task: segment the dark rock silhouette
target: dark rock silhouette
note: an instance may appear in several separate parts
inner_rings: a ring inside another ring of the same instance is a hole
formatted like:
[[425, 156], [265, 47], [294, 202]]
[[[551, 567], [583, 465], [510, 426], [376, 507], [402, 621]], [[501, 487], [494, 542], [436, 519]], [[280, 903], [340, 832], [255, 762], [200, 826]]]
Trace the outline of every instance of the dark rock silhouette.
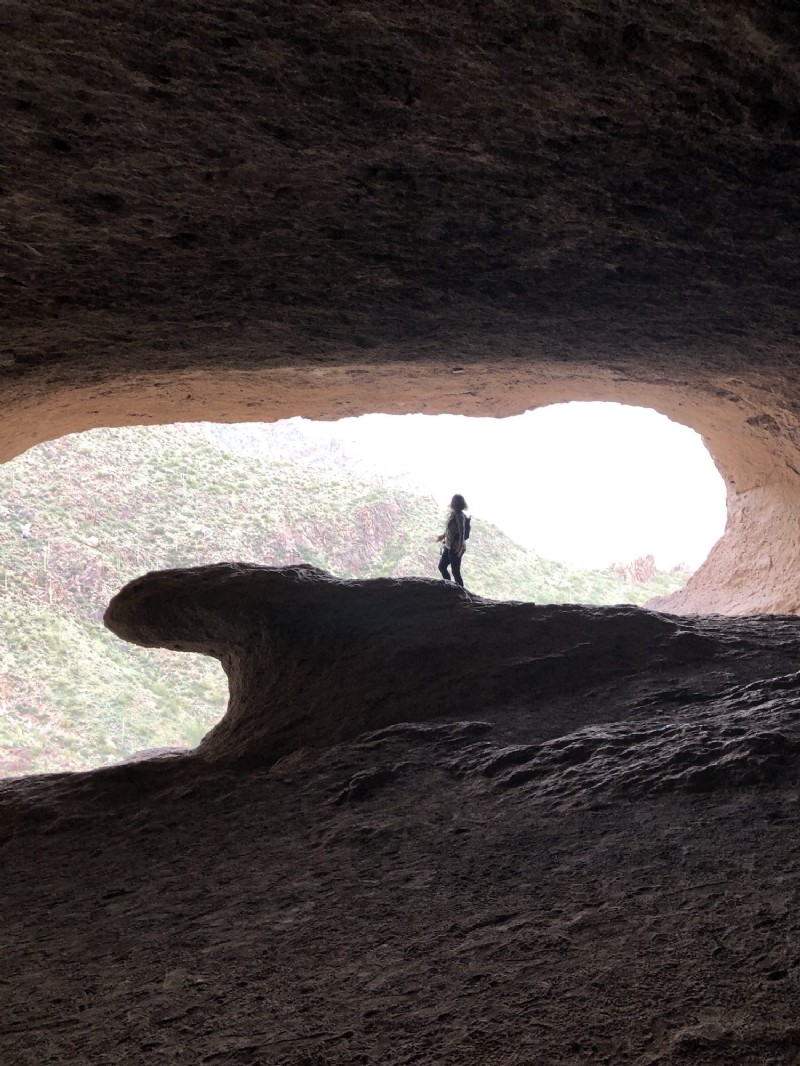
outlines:
[[241, 1061], [248, 1066], [371, 1063], [445, 1060], [454, 1064], [540, 1062], [788, 1066], [796, 1055], [798, 861], [795, 844], [800, 766], [800, 621], [794, 618], [676, 618], [644, 611], [486, 602], [434, 581], [341, 582], [308, 566], [277, 569], [229, 564], [144, 575], [124, 588], [107, 608], [106, 623], [128, 640], [219, 656], [229, 673], [229, 712], [194, 753], [165, 752], [99, 771], [0, 782], [0, 823], [4, 892], [0, 939], [5, 1017], [0, 1039], [2, 1061], [58, 1066], [118, 1061], [149, 1066], [156, 1052], [178, 1063]]
[[[599, 683], [617, 682], [621, 698], [645, 669], [653, 680], [663, 671], [692, 670], [702, 661], [707, 671], [724, 663], [734, 677], [774, 650], [775, 628], [756, 621], [723, 628], [709, 620], [683, 620], [627, 607], [608, 609], [495, 602], [479, 599], [437, 580], [381, 579], [358, 582], [342, 581], [308, 565], [281, 568], [227, 563], [147, 574], [131, 582], [113, 598], [104, 616], [105, 624], [120, 637], [142, 645], [209, 654], [220, 660], [228, 677], [231, 697], [226, 715], [201, 744], [197, 753], [210, 760], [252, 759], [273, 761], [299, 748], [328, 746], [395, 723], [479, 716], [525, 696], [533, 702], [556, 695], [567, 700]], [[609, 712], [604, 704], [600, 719], [607, 723]], [[783, 623], [794, 637], [795, 622]], [[583, 723], [594, 717], [587, 707]]]

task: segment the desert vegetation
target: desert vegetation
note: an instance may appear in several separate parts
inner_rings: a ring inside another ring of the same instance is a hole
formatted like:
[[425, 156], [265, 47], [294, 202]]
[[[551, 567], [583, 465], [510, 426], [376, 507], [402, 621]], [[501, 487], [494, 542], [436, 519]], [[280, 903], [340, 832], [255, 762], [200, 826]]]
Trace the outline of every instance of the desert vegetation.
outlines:
[[[342, 456], [305, 441], [300, 433], [274, 427], [271, 440], [218, 427], [180, 425], [145, 429], [99, 430], [45, 443], [0, 468], [0, 529], [4, 544], [0, 574], [0, 775], [85, 768], [119, 760], [144, 749], [194, 745], [225, 710], [226, 684], [218, 664], [200, 656], [141, 649], [120, 642], [101, 626], [104, 606], [121, 585], [145, 571], [237, 559], [274, 566], [305, 561], [344, 578], [423, 576], [436, 577], [437, 546], [432, 542], [444, 516], [435, 500], [370, 480], [350, 468]], [[658, 573], [645, 559], [590, 572], [547, 560], [520, 546], [476, 512], [465, 574], [471, 592], [490, 598], [596, 604], [639, 603], [682, 586], [686, 572]]]

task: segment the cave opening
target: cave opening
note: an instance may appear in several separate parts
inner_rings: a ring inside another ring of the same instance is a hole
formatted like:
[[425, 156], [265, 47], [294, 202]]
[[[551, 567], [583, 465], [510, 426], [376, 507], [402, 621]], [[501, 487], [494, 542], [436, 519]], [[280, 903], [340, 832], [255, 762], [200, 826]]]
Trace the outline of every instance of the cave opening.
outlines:
[[192, 423], [93, 430], [42, 443], [0, 468], [5, 549], [0, 580], [2, 643], [0, 670], [0, 775], [87, 769], [157, 749], [194, 747], [224, 713], [227, 686], [219, 665], [206, 657], [139, 648], [119, 642], [101, 626], [102, 613], [110, 597], [126, 582], [146, 571], [232, 559], [279, 566], [305, 561], [344, 578], [423, 576], [438, 580], [436, 535], [453, 491], [463, 492], [472, 506], [473, 532], [464, 569], [468, 589], [487, 598], [559, 602], [642, 604], [677, 591], [724, 529], [725, 488], [699, 435], [651, 410], [612, 403], [566, 403], [540, 408], [512, 418], [375, 414], [328, 423], [297, 418], [270, 423]]
[[656, 570], [696, 572], [726, 528], [726, 487], [699, 433], [649, 408], [613, 402], [573, 401], [546, 405], [513, 417], [485, 418], [454, 415], [366, 415], [330, 423], [306, 422], [303, 432], [323, 446], [339, 449], [344, 459], [385, 484], [430, 494], [443, 509], [454, 491], [464, 491], [481, 525], [498, 526], [512, 541], [544, 558], [582, 569], [623, 566], [651, 554]]

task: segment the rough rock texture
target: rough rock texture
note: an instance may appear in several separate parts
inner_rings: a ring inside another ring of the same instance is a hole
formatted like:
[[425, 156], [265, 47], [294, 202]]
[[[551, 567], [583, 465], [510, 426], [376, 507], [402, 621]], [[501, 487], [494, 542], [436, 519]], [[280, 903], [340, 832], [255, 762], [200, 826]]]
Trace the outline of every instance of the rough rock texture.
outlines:
[[[7, 0], [0, 10], [4, 60], [0, 66], [0, 459], [47, 438], [87, 427], [204, 418], [230, 420], [422, 410], [501, 415], [567, 399], [608, 399], [650, 405], [702, 432], [728, 485], [729, 530], [672, 610], [794, 613], [800, 610], [799, 281], [800, 11], [789, 1], [578, 4], [564, 0], [467, 0], [463, 3], [177, 0], [160, 5], [118, 0]], [[229, 572], [204, 601], [195, 578], [172, 579], [173, 600], [137, 604], [136, 639], [202, 643], [230, 665], [232, 710], [196, 753], [0, 785], [2, 1062], [29, 1065], [133, 1063], [341, 1066], [353, 1063], [789, 1064], [798, 1062], [798, 623], [791, 618], [682, 620], [640, 612], [484, 605], [437, 586], [337, 588], [311, 573], [245, 579], [244, 626], [233, 618]], [[256, 651], [276, 657], [260, 689], [251, 673]], [[439, 616], [464, 628], [460, 643], [430, 624]]]
[[11, 455], [38, 440], [95, 425], [198, 418], [237, 419], [415, 410], [507, 414], [553, 400], [604, 398], [651, 405], [703, 432], [729, 486], [729, 535], [674, 609], [747, 612], [799, 610], [798, 580], [798, 237], [800, 105], [800, 13], [787, 1], [575, 4], [566, 0], [356, 3], [177, 0], [167, 5], [136, 5], [127, 0], [7, 0], [2, 9], [0, 233], [0, 381], [4, 407], [0, 454]]
[[341, 583], [309, 568], [273, 569], [228, 565], [148, 575], [128, 586], [109, 607], [108, 623], [139, 642], [206, 650], [226, 662], [232, 687], [229, 713], [198, 750], [98, 771], [0, 782], [0, 853], [3, 875], [0, 1059], [25, 1066], [175, 1063], [304, 1066], [435, 1063], [775, 1066], [796, 1063], [800, 868], [795, 844], [800, 795], [800, 620], [676, 618], [643, 611], [491, 603], [429, 581]]
[[[220, 660], [229, 680], [230, 700], [225, 717], [200, 745], [199, 754], [211, 760], [252, 759], [274, 761], [301, 748], [325, 746], [354, 737], [365, 730], [440, 717], [469, 717], [519, 696], [570, 700], [596, 682], [627, 684], [644, 668], [652, 681], [675, 661], [700, 664], [712, 677], [712, 691], [718, 694], [723, 661], [728, 679], [752, 676], [752, 660], [767, 656], [795, 634], [795, 623], [749, 622], [743, 626], [673, 618], [632, 608], [540, 607], [483, 600], [443, 581], [382, 579], [359, 582], [340, 581], [311, 566], [263, 567], [239, 563], [155, 572], [132, 581], [113, 598], [104, 616], [105, 624], [120, 637], [142, 645], [211, 655]], [[702, 677], [694, 683], [693, 696], [702, 702], [706, 686]], [[601, 721], [609, 722], [609, 708], [602, 704]], [[629, 713], [618, 692], [619, 714]], [[592, 720], [591, 710], [582, 710], [584, 725]], [[649, 733], [641, 743], [659, 743]]]

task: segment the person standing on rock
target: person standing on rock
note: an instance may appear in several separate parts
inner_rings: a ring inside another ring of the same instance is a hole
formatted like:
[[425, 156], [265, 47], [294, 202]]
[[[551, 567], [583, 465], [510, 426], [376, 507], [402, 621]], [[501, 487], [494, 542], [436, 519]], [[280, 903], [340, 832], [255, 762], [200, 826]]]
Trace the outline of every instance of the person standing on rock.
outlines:
[[[457, 494], [452, 497], [443, 535], [439, 535], [437, 539], [443, 546], [438, 568], [445, 581], [454, 580], [459, 586], [464, 587], [464, 583], [461, 575], [461, 559], [466, 548], [466, 541], [469, 535], [469, 520], [464, 513], [468, 505], [462, 495]], [[452, 568], [452, 579], [447, 568]]]

